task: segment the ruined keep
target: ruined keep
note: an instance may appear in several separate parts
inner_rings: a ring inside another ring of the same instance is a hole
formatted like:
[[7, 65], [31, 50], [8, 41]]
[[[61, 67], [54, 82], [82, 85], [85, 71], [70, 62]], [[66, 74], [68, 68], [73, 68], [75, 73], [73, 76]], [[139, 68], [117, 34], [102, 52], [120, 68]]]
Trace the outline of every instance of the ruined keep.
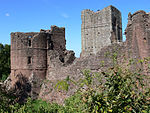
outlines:
[[81, 56], [86, 56], [90, 54], [96, 54], [102, 48], [116, 42], [122, 42], [122, 23], [121, 14], [119, 10], [112, 6], [108, 6], [102, 10], [95, 12], [92, 11], [88, 9], [82, 11], [81, 16], [82, 21], [81, 30], [82, 51]]

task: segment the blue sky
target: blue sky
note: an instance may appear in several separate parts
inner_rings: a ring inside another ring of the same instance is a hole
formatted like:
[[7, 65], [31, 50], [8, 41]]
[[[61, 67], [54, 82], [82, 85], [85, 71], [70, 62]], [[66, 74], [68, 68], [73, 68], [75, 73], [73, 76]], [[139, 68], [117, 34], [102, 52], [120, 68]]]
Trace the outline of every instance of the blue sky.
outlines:
[[67, 43], [66, 47], [70, 50], [74, 50], [76, 54], [76, 56], [79, 56], [81, 51], [81, 11], [84, 9], [90, 9], [94, 11], [100, 10], [107, 6], [112, 5], [119, 9], [121, 11], [122, 15], [123, 31], [125, 30], [127, 24], [127, 20], [128, 14], [129, 12], [133, 13], [138, 10], [143, 10], [147, 12], [150, 12], [150, 0], [0, 0], [0, 43], [6, 44], [10, 44], [10, 33], [13, 32], [39, 32], [41, 28], [42, 29], [50, 29], [50, 25], [55, 25], [66, 28], [66, 37]]

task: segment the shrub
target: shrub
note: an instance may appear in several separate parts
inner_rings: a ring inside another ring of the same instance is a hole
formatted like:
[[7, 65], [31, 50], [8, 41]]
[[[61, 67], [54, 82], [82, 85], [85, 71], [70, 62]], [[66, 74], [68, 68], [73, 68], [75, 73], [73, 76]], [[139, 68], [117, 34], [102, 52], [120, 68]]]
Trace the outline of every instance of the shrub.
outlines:
[[[19, 105], [18, 103], [14, 104], [10, 104], [10, 98], [8, 98], [6, 94], [0, 92], [0, 97], [1, 101], [0, 106], [0, 112], [2, 113], [6, 112], [19, 113], [34, 113], [32, 112], [39, 113], [149, 113], [150, 111], [150, 95], [149, 80], [148, 75], [147, 75], [139, 69], [132, 71], [130, 67], [123, 67], [123, 65], [118, 65], [116, 61], [113, 66], [104, 71], [98, 72], [93, 72], [89, 70], [85, 70], [83, 71], [84, 77], [75, 83], [73, 79], [72, 81], [69, 77], [64, 80], [59, 81], [57, 82], [55, 87], [59, 90], [63, 90], [67, 91], [69, 87], [69, 81], [70, 81], [79, 87], [76, 93], [65, 100], [64, 105], [59, 105], [55, 103], [51, 103], [51, 104], [41, 100], [33, 100], [29, 98], [25, 104]], [[136, 64], [133, 61], [133, 60], [130, 60], [129, 64], [126, 65], [130, 66], [132, 64]], [[145, 64], [145, 60], [139, 60], [140, 65], [141, 64]], [[149, 59], [146, 59], [146, 62], [148, 62]], [[115, 57], [114, 59], [116, 59], [116, 54]]]

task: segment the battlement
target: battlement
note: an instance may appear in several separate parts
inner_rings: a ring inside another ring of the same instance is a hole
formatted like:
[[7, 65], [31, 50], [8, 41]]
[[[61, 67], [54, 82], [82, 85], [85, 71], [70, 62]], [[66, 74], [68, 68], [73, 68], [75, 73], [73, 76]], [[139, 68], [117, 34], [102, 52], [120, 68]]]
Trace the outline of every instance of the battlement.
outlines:
[[53, 34], [65, 34], [65, 28], [63, 27], [58, 27], [54, 25], [50, 27], [52, 28], [50, 30], [46, 30], [42, 29], [41, 28], [40, 33], [47, 33], [52, 35]]
[[55, 30], [58, 29], [56, 30], [60, 30], [64, 31], [65, 29], [65, 27], [59, 27], [55, 25], [52, 25], [51, 27], [51, 31]]
[[140, 10], [138, 11], [137, 11], [134, 13], [133, 14], [129, 13], [128, 16], [128, 20], [132, 21], [135, 20], [139, 20], [141, 18], [142, 21], [143, 19], [144, 18], [150, 14], [145, 12], [146, 11]]
[[[146, 23], [146, 27], [150, 22], [150, 18], [149, 20], [150, 14], [145, 12], [146, 11], [140, 10], [138, 11], [137, 11], [134, 13], [133, 14], [129, 13], [128, 16], [128, 25], [126, 26], [129, 26], [133, 23], [142, 23], [144, 26]], [[147, 24], [147, 22], [148, 22], [148, 23]], [[125, 30], [125, 32], [126, 32], [126, 31]]]
[[23, 34], [28, 34], [26, 35], [31, 34], [36, 34], [40, 32], [11, 32], [12, 35], [16, 35]]

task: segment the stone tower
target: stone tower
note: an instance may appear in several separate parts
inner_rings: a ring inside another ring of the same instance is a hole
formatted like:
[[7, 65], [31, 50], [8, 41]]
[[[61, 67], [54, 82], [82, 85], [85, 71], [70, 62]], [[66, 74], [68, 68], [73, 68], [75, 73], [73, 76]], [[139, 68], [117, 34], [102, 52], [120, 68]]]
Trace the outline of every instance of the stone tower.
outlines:
[[129, 57], [140, 59], [142, 59], [146, 57], [149, 57], [150, 55], [150, 13], [145, 13], [147, 12], [141, 10], [139, 11], [138, 11], [133, 14], [129, 13], [128, 16], [128, 23], [127, 27], [125, 31], [126, 37], [126, 45], [129, 55]]
[[32, 75], [36, 76], [36, 78], [44, 79], [46, 77], [48, 65], [48, 51], [53, 50], [58, 51], [58, 53], [62, 54], [62, 52], [66, 49], [65, 44], [66, 46], [65, 33], [65, 29], [64, 27], [60, 28], [56, 26], [51, 26], [51, 30], [42, 30], [39, 32], [31, 32], [27, 33], [19, 32], [11, 33], [11, 77], [15, 79], [15, 76], [19, 74], [20, 74], [28, 78]]
[[[37, 98], [40, 92], [41, 86], [41, 85], [44, 79], [53, 72], [55, 72], [56, 73], [55, 68], [60, 69], [61, 66], [66, 66], [71, 64], [74, 60], [75, 58], [74, 53], [75, 52], [66, 50], [65, 29], [64, 27], [51, 26], [51, 30], [42, 30], [41, 28], [40, 32], [27, 32], [29, 33], [17, 32], [11, 33], [11, 73], [8, 82], [6, 83], [7, 89], [16, 88], [19, 90], [23, 90], [20, 88], [25, 88], [23, 94], [20, 99], [22, 99], [26, 98], [26, 95], [30, 95], [33, 99]], [[52, 74], [50, 77], [54, 79], [58, 78], [62, 76], [60, 74]], [[26, 86], [28, 87], [24, 87], [24, 85]]]
[[91, 54], [95, 54], [99, 51], [105, 46], [107, 46], [113, 43], [117, 42], [121, 42], [122, 40], [122, 23], [121, 14], [119, 10], [112, 6], [109, 6], [100, 11], [94, 12], [88, 9], [82, 11], [81, 16], [82, 21], [81, 30], [82, 49], [81, 57], [82, 56], [86, 56]]
[[17, 76], [15, 75], [21, 74], [27, 77], [28, 78], [33, 72], [37, 77], [39, 76], [40, 78], [44, 78], [46, 74], [47, 64], [47, 37], [45, 33], [39, 33], [31, 32], [27, 33], [18, 32], [14, 33], [11, 33], [11, 75]]

